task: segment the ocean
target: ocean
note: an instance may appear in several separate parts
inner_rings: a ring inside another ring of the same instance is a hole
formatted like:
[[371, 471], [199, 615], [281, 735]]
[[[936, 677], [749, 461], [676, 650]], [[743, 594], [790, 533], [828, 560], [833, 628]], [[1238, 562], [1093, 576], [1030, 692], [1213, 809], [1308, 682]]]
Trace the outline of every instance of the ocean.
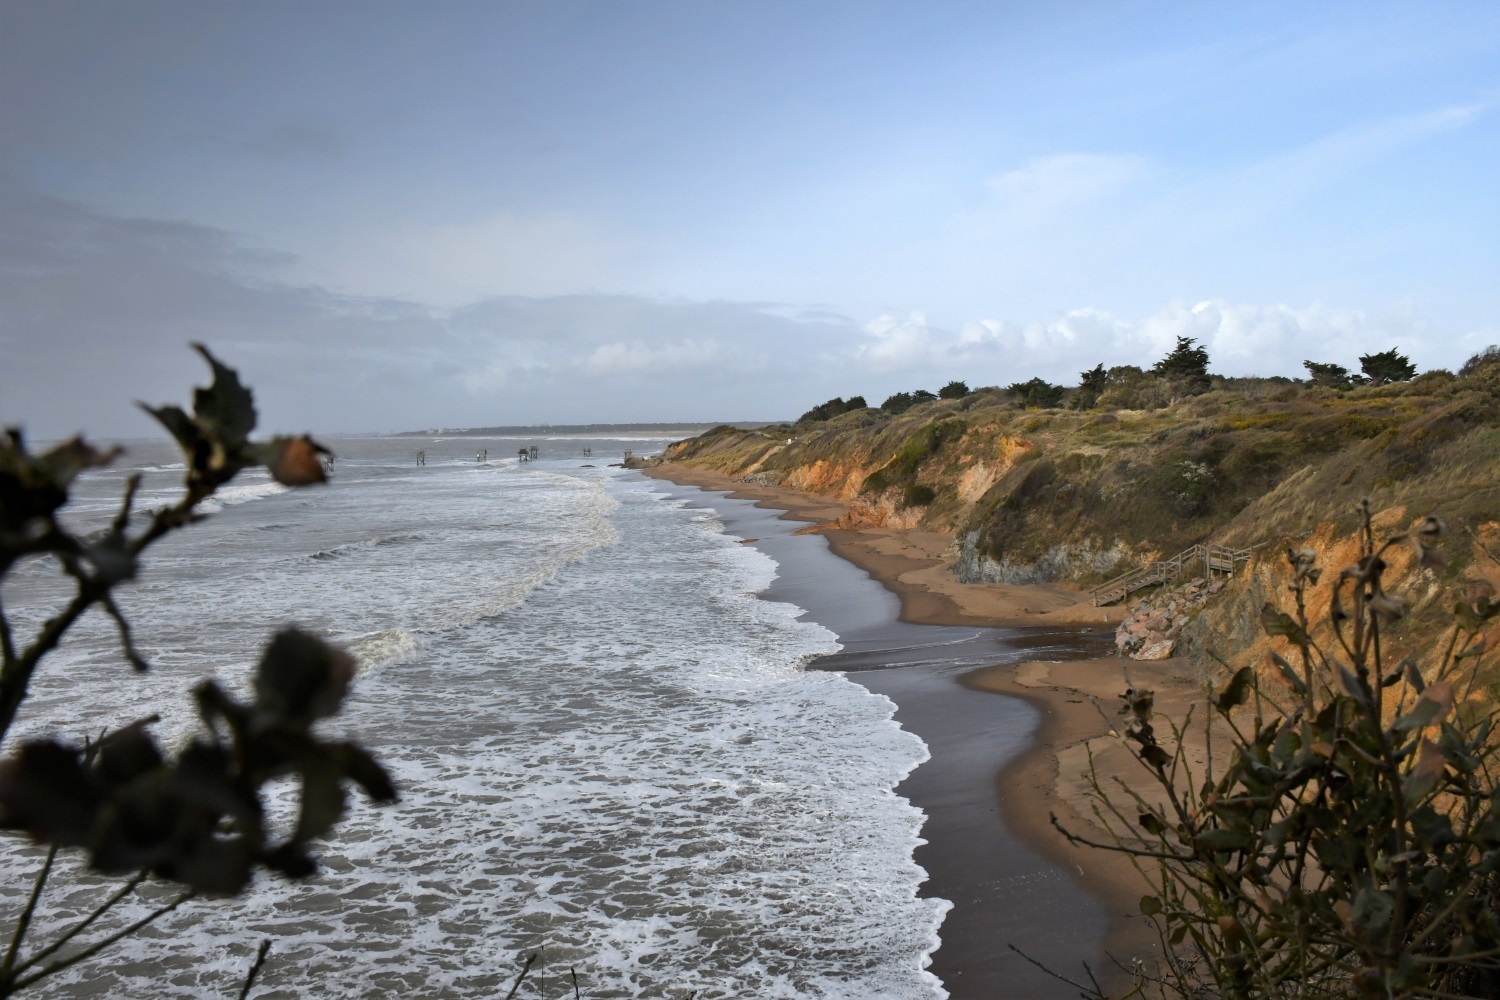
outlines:
[[[925, 967], [949, 904], [916, 894], [925, 873], [912, 861], [924, 816], [893, 789], [928, 754], [923, 742], [894, 723], [892, 701], [809, 661], [841, 650], [836, 636], [789, 602], [759, 597], [777, 575], [772, 558], [726, 534], [721, 517], [638, 475], [610, 467], [625, 451], [656, 452], [667, 441], [638, 435], [618, 438], [364, 438], [332, 441], [338, 464], [330, 485], [290, 492], [253, 469], [206, 507], [213, 516], [149, 550], [141, 578], [118, 593], [153, 672], [135, 676], [103, 615], [90, 616], [44, 664], [11, 739], [52, 732], [76, 739], [159, 712], [158, 736], [173, 745], [195, 729], [189, 689], [208, 675], [241, 692], [267, 635], [292, 622], [349, 648], [362, 665], [344, 713], [324, 726], [368, 745], [393, 773], [402, 801], [376, 808], [354, 793], [349, 813], [318, 852], [321, 872], [301, 884], [264, 876], [239, 900], [194, 902], [103, 956], [51, 979], [38, 996], [234, 997], [262, 938], [274, 943], [255, 997], [504, 997], [527, 955], [541, 956], [517, 997], [574, 997], [571, 968], [584, 997], [945, 997]], [[144, 471], [143, 507], [173, 500], [181, 461], [166, 445], [146, 444], [80, 482], [72, 516], [81, 525], [111, 516], [127, 472]], [[88, 913], [110, 887], [70, 860], [55, 874], [31, 937], [43, 943]], [[23, 635], [64, 598], [55, 566], [34, 559], [7, 580], [3, 600]], [[7, 846], [0, 895], [13, 914], [29, 891], [40, 852]], [[170, 893], [154, 887], [114, 921], [122, 925]], [[273, 814], [289, 827], [293, 804], [283, 788]], [[522, 444], [540, 445], [539, 461], [518, 463]]]

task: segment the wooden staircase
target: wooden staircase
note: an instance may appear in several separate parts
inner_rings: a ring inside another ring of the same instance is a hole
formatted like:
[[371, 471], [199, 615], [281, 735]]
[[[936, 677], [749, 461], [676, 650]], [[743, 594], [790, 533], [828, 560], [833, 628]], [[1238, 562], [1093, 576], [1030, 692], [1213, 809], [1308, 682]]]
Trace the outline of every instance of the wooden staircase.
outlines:
[[1145, 566], [1123, 574], [1096, 587], [1091, 592], [1094, 606], [1106, 606], [1115, 603], [1144, 588], [1170, 583], [1184, 574], [1187, 570], [1201, 567], [1204, 577], [1211, 579], [1214, 572], [1232, 574], [1253, 555], [1254, 548], [1233, 549], [1220, 545], [1199, 543], [1169, 559], [1150, 562]]

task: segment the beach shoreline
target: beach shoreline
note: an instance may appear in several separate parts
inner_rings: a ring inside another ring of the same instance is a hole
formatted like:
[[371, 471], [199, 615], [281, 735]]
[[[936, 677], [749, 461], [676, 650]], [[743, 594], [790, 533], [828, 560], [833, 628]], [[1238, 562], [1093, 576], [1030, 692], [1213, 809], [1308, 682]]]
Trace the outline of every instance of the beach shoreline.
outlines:
[[[1052, 826], [1052, 816], [1071, 831], [1096, 839], [1106, 839], [1091, 815], [1087, 771], [1091, 757], [1101, 776], [1145, 777], [1138, 761], [1111, 729], [1127, 666], [1135, 683], [1156, 689], [1161, 710], [1178, 719], [1198, 696], [1199, 686], [1185, 665], [1174, 661], [1148, 663], [1118, 659], [1106, 639], [1125, 612], [1123, 608], [1096, 608], [1062, 586], [958, 585], [948, 568], [952, 539], [932, 533], [840, 525], [848, 508], [834, 500], [785, 489], [738, 482], [718, 474], [667, 463], [639, 470], [648, 476], [752, 501], [759, 507], [784, 511], [783, 518], [811, 522], [806, 529], [824, 535], [832, 552], [859, 567], [900, 599], [900, 619], [911, 624], [1049, 629], [1074, 636], [1085, 650], [1067, 659], [1009, 662], [973, 670], [958, 679], [965, 689], [1014, 697], [1031, 705], [1040, 719], [1029, 744], [1006, 763], [993, 765], [992, 792], [1004, 828], [1043, 857], [1068, 872], [1072, 881], [1102, 905], [1108, 917], [1099, 952], [1111, 956], [1093, 970], [1106, 985], [1124, 983], [1125, 975], [1111, 963], [1140, 959], [1152, 964], [1161, 952], [1152, 929], [1135, 914], [1148, 885], [1125, 855], [1071, 844]], [[934, 963], [951, 969], [979, 966], [987, 956], [975, 953], [985, 939], [982, 927], [960, 935], [945, 925], [944, 946], [968, 953], [939, 950]], [[923, 834], [941, 853], [945, 840], [963, 833], [928, 827]], [[957, 978], [944, 981], [955, 997], [982, 995]], [[935, 890], [952, 893], [963, 873], [947, 872]], [[990, 947], [1003, 950], [1006, 942], [995, 940]]]

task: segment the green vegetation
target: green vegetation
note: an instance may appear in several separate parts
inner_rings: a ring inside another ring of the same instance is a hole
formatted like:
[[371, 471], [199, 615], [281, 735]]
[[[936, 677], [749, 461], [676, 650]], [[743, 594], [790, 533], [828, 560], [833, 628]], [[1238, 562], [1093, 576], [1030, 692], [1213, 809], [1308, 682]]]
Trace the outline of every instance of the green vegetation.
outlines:
[[[1156, 795], [1091, 779], [1096, 812], [1110, 839], [1096, 843], [1057, 826], [1071, 841], [1131, 855], [1151, 886], [1139, 908], [1160, 935], [1160, 963], [1136, 968], [1135, 996], [1348, 998], [1491, 997], [1500, 995], [1500, 758], [1494, 703], [1478, 697], [1495, 666], [1485, 658], [1487, 623], [1500, 616], [1500, 602], [1486, 599], [1453, 603], [1449, 634], [1398, 661], [1387, 638], [1409, 609], [1384, 580], [1395, 548], [1413, 545], [1420, 575], [1442, 568], [1441, 521], [1429, 516], [1414, 532], [1379, 541], [1367, 505], [1362, 508], [1359, 559], [1325, 581], [1313, 549], [1288, 549], [1294, 606], [1290, 614], [1266, 603], [1259, 616], [1264, 632], [1286, 643], [1263, 674], [1240, 665], [1213, 701], [1202, 740], [1228, 740], [1227, 762], [1196, 764], [1186, 749], [1192, 726], [1187, 718], [1159, 733], [1150, 690], [1128, 689], [1123, 696], [1124, 730]], [[1307, 608], [1319, 586], [1331, 591], [1327, 644], [1315, 639]]]
[[[1457, 373], [1432, 372], [1407, 380], [1338, 389], [1282, 378], [1213, 379], [1209, 392], [1182, 395], [1163, 375], [1134, 366], [1090, 369], [1083, 381], [1100, 395], [1092, 407], [1081, 408], [1077, 389], [1072, 408], [1019, 409], [1012, 393], [986, 389], [893, 412], [865, 409], [800, 430], [793, 445], [773, 451], [773, 441], [758, 432], [738, 432], [680, 443], [671, 451], [674, 459], [734, 476], [748, 470], [797, 477], [799, 488], [902, 506], [906, 485], [919, 480], [936, 491], [933, 502], [920, 508], [924, 526], [974, 540], [978, 555], [999, 564], [1030, 568], [1061, 543], [1132, 558], [1184, 549], [1207, 539], [1242, 548], [1329, 522], [1345, 533], [1354, 528], [1348, 512], [1366, 495], [1379, 509], [1415, 505], [1463, 526], [1493, 520], [1500, 505], [1500, 348], [1478, 354]], [[1048, 561], [1047, 577], [1089, 584], [1111, 572], [1108, 564]]]
[[1066, 391], [1065, 387], [1051, 384], [1040, 378], [1034, 378], [1027, 381], [1010, 384], [1006, 389], [1020, 406], [1027, 408], [1049, 409], [1059, 406]]
[[1080, 384], [1070, 404], [1075, 409], [1085, 410], [1094, 408], [1098, 403], [1100, 397], [1108, 385], [1108, 375], [1102, 363], [1094, 368], [1080, 373]]
[[[203, 731], [171, 755], [151, 735], [152, 716], [77, 745], [58, 737], [28, 738], [0, 763], [0, 828], [23, 832], [48, 851], [0, 963], [0, 996], [10, 996], [95, 955], [198, 897], [229, 897], [243, 892], [258, 869], [296, 880], [317, 870], [310, 845], [327, 836], [346, 808], [346, 784], [355, 783], [376, 803], [397, 798], [391, 779], [369, 753], [353, 743], [324, 741], [313, 725], [338, 712], [356, 665], [349, 655], [293, 628], [271, 638], [254, 672], [254, 700], [242, 703], [210, 679], [192, 691]], [[132, 516], [139, 477], [131, 477], [118, 512], [107, 529], [89, 534], [73, 531], [59, 519], [78, 475], [113, 461], [119, 449], [99, 450], [78, 437], [39, 454], [29, 451], [19, 430], [9, 430], [0, 448], [0, 581], [22, 561], [49, 556], [68, 580], [73, 596], [31, 636], [17, 635], [12, 619], [0, 608], [0, 740], [11, 729], [37, 670], [84, 614], [98, 608], [117, 625], [123, 659], [139, 672], [149, 669], [114, 598], [114, 589], [134, 579], [149, 546], [204, 517], [198, 507], [245, 468], [263, 464], [281, 484], [297, 487], [323, 482], [322, 447], [306, 437], [251, 441], [257, 418], [250, 392], [232, 371], [199, 346], [214, 375], [210, 387], [195, 390], [191, 415], [177, 406], [145, 407], [181, 445], [186, 465], [182, 498], [142, 519]], [[91, 916], [42, 945], [27, 940], [61, 850], [81, 852], [95, 872], [121, 877], [122, 885]], [[96, 922], [150, 879], [172, 883], [178, 890], [140, 921], [107, 933]], [[296, 776], [301, 807], [291, 834], [278, 837], [266, 824], [266, 785], [284, 776]], [[263, 964], [268, 943], [261, 947], [250, 981]]]
[[1360, 356], [1361, 370], [1366, 379], [1373, 385], [1381, 385], [1388, 382], [1405, 381], [1416, 376], [1416, 368], [1408, 359], [1393, 348], [1384, 352]]
[[971, 390], [963, 381], [954, 380], [949, 382], [940, 389], [938, 395], [939, 399], [961, 399], [969, 395]]
[[1196, 344], [1193, 338], [1178, 336], [1174, 349], [1154, 365], [1153, 372], [1171, 383], [1185, 394], [1195, 394], [1208, 391], [1211, 381], [1207, 368], [1209, 360], [1207, 350]]
[[854, 396], [846, 401], [840, 397], [836, 397], [813, 408], [799, 418], [797, 423], [825, 421], [847, 412], [864, 409], [867, 405], [863, 396]]

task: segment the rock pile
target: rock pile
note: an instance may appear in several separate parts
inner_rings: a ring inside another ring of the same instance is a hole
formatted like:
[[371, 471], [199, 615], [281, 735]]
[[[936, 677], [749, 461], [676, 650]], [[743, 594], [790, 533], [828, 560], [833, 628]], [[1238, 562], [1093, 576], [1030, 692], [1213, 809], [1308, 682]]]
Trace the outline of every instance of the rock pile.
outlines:
[[1206, 581], [1200, 576], [1182, 585], [1148, 597], [1135, 604], [1117, 629], [1116, 642], [1119, 653], [1140, 660], [1159, 660], [1169, 658], [1175, 650], [1177, 637], [1194, 612], [1225, 588], [1227, 582], [1222, 579]]

